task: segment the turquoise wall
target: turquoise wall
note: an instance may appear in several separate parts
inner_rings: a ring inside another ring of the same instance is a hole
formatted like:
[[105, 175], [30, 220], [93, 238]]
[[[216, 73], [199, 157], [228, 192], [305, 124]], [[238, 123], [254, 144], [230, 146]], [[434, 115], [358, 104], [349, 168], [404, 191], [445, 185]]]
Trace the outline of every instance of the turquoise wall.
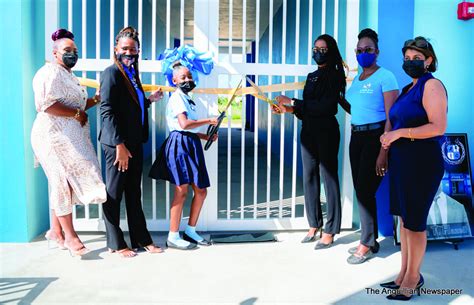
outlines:
[[447, 132], [467, 132], [471, 150], [471, 166], [474, 166], [474, 125], [473, 121], [474, 115], [474, 96], [472, 92], [474, 87], [474, 19], [466, 21], [457, 19], [457, 4], [462, 1], [451, 1], [415, 0], [414, 14], [416, 17], [414, 23], [414, 36], [422, 35], [430, 39], [438, 58], [438, 71], [433, 75], [444, 83], [448, 92], [448, 123]]
[[7, 84], [3, 89], [3, 100], [0, 107], [2, 117], [0, 121], [1, 127], [2, 159], [0, 163], [0, 192], [2, 196], [0, 223], [0, 242], [27, 242], [49, 227], [47, 184], [42, 170], [33, 168], [33, 157], [30, 142], [30, 134], [32, 123], [36, 114], [31, 83], [34, 74], [44, 63], [44, 48], [39, 46], [44, 45], [44, 3], [40, 1], [15, 1], [1, 0], [0, 19], [2, 23], [4, 33], [16, 33], [9, 36], [8, 48], [0, 48], [0, 55], [3, 59], [1, 67], [2, 83]]

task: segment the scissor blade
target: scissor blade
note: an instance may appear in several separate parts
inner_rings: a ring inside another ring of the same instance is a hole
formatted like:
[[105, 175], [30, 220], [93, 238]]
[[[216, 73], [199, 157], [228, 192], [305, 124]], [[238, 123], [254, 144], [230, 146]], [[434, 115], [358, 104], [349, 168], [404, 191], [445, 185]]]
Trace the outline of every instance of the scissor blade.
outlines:
[[273, 100], [268, 98], [258, 86], [247, 76], [246, 79], [250, 84], [257, 92], [257, 94], [251, 94], [257, 98], [262, 100], [272, 105], [274, 104]]

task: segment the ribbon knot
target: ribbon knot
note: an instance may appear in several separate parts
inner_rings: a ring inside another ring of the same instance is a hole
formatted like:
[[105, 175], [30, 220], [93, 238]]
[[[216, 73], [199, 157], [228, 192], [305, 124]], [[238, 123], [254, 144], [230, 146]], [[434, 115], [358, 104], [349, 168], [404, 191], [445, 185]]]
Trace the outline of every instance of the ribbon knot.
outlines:
[[214, 67], [212, 52], [200, 52], [189, 44], [172, 49], [166, 49], [163, 53], [159, 55], [158, 60], [162, 60], [162, 71], [167, 78], [170, 85], [175, 86], [172, 81], [173, 71], [173, 64], [178, 61], [184, 66], [188, 68], [190, 71], [196, 84], [199, 82], [199, 72], [205, 75], [209, 75]]

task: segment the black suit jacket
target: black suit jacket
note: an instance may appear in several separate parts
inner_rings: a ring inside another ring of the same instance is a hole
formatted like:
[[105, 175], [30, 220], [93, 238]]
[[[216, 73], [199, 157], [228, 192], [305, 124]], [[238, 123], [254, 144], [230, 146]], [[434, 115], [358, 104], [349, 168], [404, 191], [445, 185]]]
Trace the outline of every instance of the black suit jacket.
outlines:
[[[138, 101], [138, 98], [134, 88], [127, 76], [122, 73], [116, 64], [114, 64], [105, 69], [101, 76], [100, 85], [100, 94], [101, 98], [100, 111], [102, 125], [99, 135], [99, 141], [103, 144], [113, 146], [123, 143], [130, 145], [137, 145], [148, 141], [148, 109], [151, 102], [145, 98], [144, 121], [142, 126], [142, 111]], [[142, 91], [141, 83], [138, 81], [139, 86]]]

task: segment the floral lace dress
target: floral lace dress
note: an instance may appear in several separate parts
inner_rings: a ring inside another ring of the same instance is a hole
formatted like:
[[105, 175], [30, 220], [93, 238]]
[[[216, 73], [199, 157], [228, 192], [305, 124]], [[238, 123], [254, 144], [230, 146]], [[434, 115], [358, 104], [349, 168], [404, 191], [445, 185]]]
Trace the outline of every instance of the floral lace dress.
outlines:
[[79, 108], [84, 110], [87, 102], [87, 92], [81, 87], [77, 78], [63, 67], [54, 63], [46, 63], [36, 74], [33, 80], [33, 85], [36, 109], [38, 113], [33, 125], [31, 136], [31, 141], [36, 160], [42, 167], [48, 179], [49, 187], [49, 204], [57, 216], [63, 216], [72, 213], [73, 204], [78, 203], [86, 204], [93, 203], [102, 203], [106, 201], [106, 190], [102, 179], [96, 154], [90, 138], [90, 127], [88, 123], [82, 128], [78, 121], [72, 117], [64, 117], [52, 115], [44, 111], [54, 103], [59, 102], [71, 108]]

